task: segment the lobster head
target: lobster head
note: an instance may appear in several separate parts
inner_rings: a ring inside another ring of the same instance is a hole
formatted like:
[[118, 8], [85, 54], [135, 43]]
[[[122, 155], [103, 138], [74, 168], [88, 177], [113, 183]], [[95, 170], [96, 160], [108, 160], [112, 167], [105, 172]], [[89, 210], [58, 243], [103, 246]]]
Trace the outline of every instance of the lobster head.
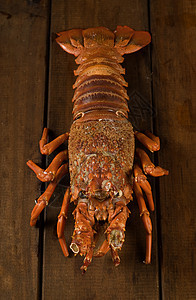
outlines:
[[129, 202], [132, 198], [132, 187], [129, 180], [127, 174], [123, 170], [119, 162], [115, 160], [112, 156], [100, 153], [98, 153], [88, 157], [83, 163], [81, 168], [78, 174], [73, 178], [72, 187], [72, 200], [81, 199], [82, 201], [86, 198], [89, 201], [102, 202], [113, 199], [120, 198], [124, 199], [125, 202]]

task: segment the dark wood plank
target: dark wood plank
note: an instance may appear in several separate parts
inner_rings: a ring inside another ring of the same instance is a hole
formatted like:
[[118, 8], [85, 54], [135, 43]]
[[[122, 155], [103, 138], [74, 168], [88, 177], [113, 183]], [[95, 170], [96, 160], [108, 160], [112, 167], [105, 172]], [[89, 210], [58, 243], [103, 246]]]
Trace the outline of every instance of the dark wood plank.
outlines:
[[[153, 263], [149, 266], [145, 266], [142, 262], [145, 252], [145, 234], [143, 226], [141, 222], [136, 204], [131, 204], [129, 208], [133, 211], [127, 224], [126, 241], [121, 254], [121, 264], [118, 268], [114, 268], [109, 254], [103, 258], [94, 260], [84, 277], [81, 274], [80, 268], [83, 258], [70, 256], [67, 260], [64, 258], [57, 240], [55, 226], [61, 203], [54, 199], [53, 203], [47, 207], [47, 214], [45, 231], [45, 235], [43, 277], [43, 299], [58, 299], [63, 297], [67, 299], [159, 299], [156, 244], [156, 224], [153, 216], [154, 229], [153, 248]], [[53, 137], [69, 130], [72, 120], [72, 103], [71, 101], [73, 94], [72, 86], [75, 80], [73, 71], [76, 67], [73, 57], [63, 52], [54, 40], [55, 36], [55, 32], [73, 28], [85, 28], [102, 25], [114, 30], [117, 25], [127, 25], [138, 30], [148, 30], [148, 16], [147, 1], [116, 1], [77, 1], [77, 5], [70, 1], [53, 1], [52, 7], [51, 34], [53, 37], [51, 47], [50, 84], [49, 91], [49, 127], [53, 132]], [[151, 88], [149, 47], [142, 51], [126, 57], [125, 64], [127, 71], [126, 77], [129, 83], [129, 95], [134, 94], [129, 106], [132, 106], [132, 101], [140, 101], [141, 97], [148, 106], [151, 102]], [[65, 233], [68, 245], [70, 244], [73, 227], [73, 217], [71, 214], [73, 207], [71, 205]], [[136, 123], [145, 123], [147, 128], [151, 127], [151, 115], [146, 119], [142, 116], [142, 121], [140, 116]], [[57, 199], [64, 191], [67, 183], [63, 182], [60, 188], [55, 194]]]
[[151, 2], [151, 19], [153, 38], [153, 74], [154, 100], [156, 104], [157, 112], [157, 133], [162, 137], [162, 149], [159, 155], [159, 159], [161, 164], [170, 169], [170, 175], [160, 181], [160, 199], [162, 239], [162, 262], [161, 266], [162, 274], [162, 281], [163, 299], [196, 299], [195, 279], [196, 277], [195, 270], [195, 217], [196, 213], [195, 200], [195, 167], [194, 163], [195, 147], [194, 127], [195, 121], [193, 114], [196, 93], [195, 84], [195, 75], [194, 66], [196, 65], [195, 52], [196, 47], [195, 24], [195, 4], [191, 1], [168, 1], [155, 1]]
[[1, 299], [37, 299], [38, 265], [38, 243], [39, 231], [31, 228], [29, 224], [30, 217], [30, 213], [34, 205], [34, 199], [40, 194], [38, 182], [35, 177], [27, 167], [26, 162], [29, 158], [39, 161], [41, 157], [39, 154], [37, 144], [40, 137], [43, 121], [45, 82], [45, 70], [46, 40], [48, 13], [47, 0], [41, 1], [10, 1], [1, 1], [0, 8], [0, 29], [1, 51], [0, 70], [1, 92], [1, 109], [0, 120], [1, 128], [0, 132], [1, 138], [1, 166], [0, 170], [1, 182], [1, 270], [0, 289]]

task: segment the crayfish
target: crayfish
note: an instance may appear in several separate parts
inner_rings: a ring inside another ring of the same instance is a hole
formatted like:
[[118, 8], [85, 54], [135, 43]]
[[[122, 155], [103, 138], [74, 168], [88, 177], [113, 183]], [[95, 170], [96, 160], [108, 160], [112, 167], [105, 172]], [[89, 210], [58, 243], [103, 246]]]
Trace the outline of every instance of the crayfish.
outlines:
[[[135, 149], [135, 138], [152, 152], [160, 150], [160, 143], [159, 138], [149, 132], [145, 134], [133, 130], [132, 126], [128, 119], [128, 102], [129, 98], [125, 89], [128, 85], [123, 76], [126, 72], [120, 64], [123, 60], [123, 55], [135, 52], [150, 43], [151, 37], [149, 33], [144, 31], [136, 31], [126, 26], [118, 26], [114, 32], [104, 27], [84, 29], [75, 29], [58, 33], [57, 42], [65, 51], [76, 56], [76, 62], [79, 66], [74, 72], [77, 78], [73, 87], [75, 91], [73, 98], [73, 123], [69, 133], [65, 133], [47, 144], [48, 128], [44, 129], [40, 144], [40, 150], [42, 154], [49, 155], [66, 140], [68, 140], [68, 150], [61, 151], [53, 160], [45, 171], [30, 160], [26, 163], [42, 182], [50, 182], [45, 192], [39, 198], [32, 212], [30, 225], [34, 226], [42, 210], [46, 207], [55, 188], [65, 174], [70, 172], [70, 186], [65, 193], [61, 210], [58, 217], [57, 234], [63, 252], [65, 256], [69, 255], [64, 235], [65, 222], [66, 222], [69, 202], [73, 201], [76, 207], [73, 213], [75, 220], [75, 226], [70, 247], [73, 252], [85, 256], [83, 264], [81, 268], [84, 274], [92, 260], [93, 256], [100, 257], [104, 255], [110, 250], [114, 265], [118, 266], [120, 262], [119, 253], [125, 239], [125, 230], [126, 222], [130, 212], [126, 205], [133, 199], [132, 195], [134, 190], [138, 203], [140, 215], [146, 231], [146, 252], [145, 263], [149, 264], [151, 260], [152, 236], [152, 224], [143, 193], [145, 193], [149, 209], [154, 211], [154, 205], [151, 187], [145, 175], [158, 176], [167, 175], [169, 171], [153, 164], [144, 150], [140, 148]], [[106, 223], [105, 238], [101, 246], [95, 252], [96, 223]], [[137, 162], [134, 162], [134, 154], [137, 158]]]

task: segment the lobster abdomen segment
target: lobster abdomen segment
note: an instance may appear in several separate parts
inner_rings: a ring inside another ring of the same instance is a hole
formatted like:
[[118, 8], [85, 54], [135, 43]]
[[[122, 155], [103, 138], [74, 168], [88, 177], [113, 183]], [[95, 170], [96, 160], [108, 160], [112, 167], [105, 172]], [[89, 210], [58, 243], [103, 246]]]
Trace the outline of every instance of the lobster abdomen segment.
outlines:
[[127, 100], [129, 99], [125, 89], [124, 89], [123, 85], [127, 85], [125, 81], [121, 74], [124, 73], [119, 63], [113, 60], [113, 64], [111, 64], [111, 58], [109, 64], [107, 58], [101, 57], [101, 63], [95, 64], [94, 63], [89, 67], [90, 62], [91, 64], [91, 59], [88, 60], [89, 64], [85, 62], [86, 68], [81, 68], [81, 71], [75, 73], [79, 75], [75, 85], [77, 87], [73, 98], [74, 106], [73, 110], [74, 118], [76, 118], [79, 113], [93, 112], [93, 110], [104, 110], [113, 112], [114, 114], [118, 111], [121, 111], [127, 118], [128, 109]]

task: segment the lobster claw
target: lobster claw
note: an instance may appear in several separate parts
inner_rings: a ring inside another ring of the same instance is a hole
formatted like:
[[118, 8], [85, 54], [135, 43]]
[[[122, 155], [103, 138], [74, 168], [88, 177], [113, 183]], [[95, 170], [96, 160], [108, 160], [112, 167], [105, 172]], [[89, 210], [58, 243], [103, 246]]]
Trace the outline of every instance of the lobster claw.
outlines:
[[58, 37], [56, 38], [56, 42], [60, 45], [63, 50], [69, 53], [75, 55], [73, 56], [77, 56], [80, 54], [83, 47], [83, 40], [82, 29], [71, 29], [73, 30], [65, 31], [57, 33]]
[[131, 53], [139, 50], [144, 47], [151, 42], [151, 36], [148, 32], [144, 31], [135, 31], [132, 29], [126, 26], [117, 26], [117, 28], [114, 33], [115, 35], [115, 47], [118, 52], [122, 55]]

